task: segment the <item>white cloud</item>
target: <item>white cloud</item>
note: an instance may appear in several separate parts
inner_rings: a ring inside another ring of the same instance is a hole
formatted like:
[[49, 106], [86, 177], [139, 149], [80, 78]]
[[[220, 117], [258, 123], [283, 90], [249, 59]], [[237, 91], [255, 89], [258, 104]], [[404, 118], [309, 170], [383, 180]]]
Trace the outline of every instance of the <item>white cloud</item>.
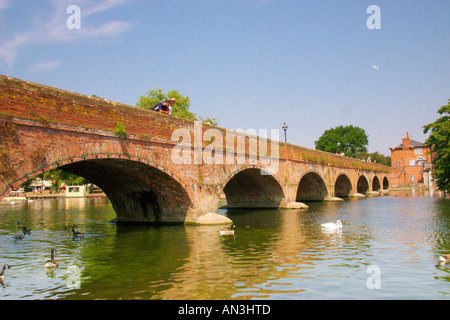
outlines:
[[14, 34], [11, 40], [4, 42], [0, 47], [0, 62], [2, 62], [8, 66], [11, 67], [14, 65], [17, 55], [20, 49], [29, 43], [33, 38], [33, 32], [25, 32], [21, 34]]
[[30, 73], [37, 73], [41, 72], [55, 69], [60, 65], [60, 61], [56, 60], [52, 60], [50, 61], [37, 63], [31, 66], [28, 71]]
[[[27, 46], [43, 44], [50, 42], [66, 42], [88, 40], [94, 38], [119, 35], [132, 30], [133, 24], [126, 21], [111, 21], [104, 23], [97, 27], [93, 27], [86, 21], [88, 16], [95, 14], [99, 14], [107, 10], [126, 4], [129, 0], [104, 0], [100, 1], [84, 0], [79, 0], [78, 4], [81, 10], [81, 18], [82, 24], [80, 30], [68, 30], [66, 23], [69, 16], [66, 11], [68, 7], [72, 4], [73, 0], [49, 0], [54, 9], [53, 14], [45, 20], [36, 18], [33, 22], [33, 26], [31, 30], [13, 34], [11, 35], [3, 34], [1, 38], [8, 40], [3, 40], [0, 44], [0, 63], [12, 68], [20, 51]], [[0, 0], [0, 9], [7, 9], [11, 0]]]
[[97, 36], [108, 35], [108, 36], [121, 34], [125, 32], [129, 31], [132, 29], [132, 25], [130, 23], [123, 21], [110, 21], [97, 28], [87, 29], [81, 32], [83, 34], [89, 37]]
[[[87, 8], [84, 13], [85, 17], [95, 13], [104, 11], [127, 3], [130, 0], [109, 0], [107, 1], [103, 1], [96, 5], [90, 8]], [[70, 1], [73, 2], [73, 0]], [[88, 1], [91, 2], [93, 1]]]
[[10, 6], [11, 2], [10, 0], [0, 0], [0, 10], [6, 9]]

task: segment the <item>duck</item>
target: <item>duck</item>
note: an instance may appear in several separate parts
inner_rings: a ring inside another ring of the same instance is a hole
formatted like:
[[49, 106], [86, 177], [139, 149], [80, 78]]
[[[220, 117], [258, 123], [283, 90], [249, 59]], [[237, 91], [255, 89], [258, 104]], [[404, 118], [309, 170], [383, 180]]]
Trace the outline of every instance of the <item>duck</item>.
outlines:
[[73, 227], [72, 231], [73, 233], [73, 237], [82, 237], [84, 236], [84, 232], [80, 232], [78, 229], [74, 229]]
[[223, 230], [219, 231], [219, 235], [222, 236], [230, 236], [236, 234], [234, 233], [235, 225], [232, 225], [229, 230]]
[[440, 255], [439, 260], [442, 262], [450, 262], [450, 254], [445, 255], [441, 256]]
[[329, 230], [333, 230], [342, 229], [342, 224], [341, 220], [337, 220], [336, 224], [331, 222], [327, 223], [321, 224], [322, 227]]
[[19, 233], [17, 227], [19, 223], [20, 222], [16, 222], [15, 227], [16, 232], [14, 236], [15, 239], [23, 239], [24, 237], [24, 233], [20, 232]]
[[6, 264], [5, 264], [2, 269], [0, 273], [0, 282], [3, 282], [4, 280], [4, 274], [6, 269], [10, 269], [10, 266]]
[[28, 229], [26, 226], [22, 225], [22, 231], [24, 235], [31, 235], [31, 229]]
[[46, 261], [44, 264], [44, 268], [54, 269], [54, 268], [58, 267], [58, 262], [55, 260], [54, 255], [56, 253], [57, 253], [56, 249], [52, 249], [51, 252], [51, 259]]

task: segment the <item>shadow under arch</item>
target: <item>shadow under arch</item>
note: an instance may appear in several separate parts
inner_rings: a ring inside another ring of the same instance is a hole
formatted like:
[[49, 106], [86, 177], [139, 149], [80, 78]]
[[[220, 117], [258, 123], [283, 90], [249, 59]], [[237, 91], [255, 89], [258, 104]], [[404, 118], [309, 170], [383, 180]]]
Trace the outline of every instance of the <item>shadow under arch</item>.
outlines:
[[352, 190], [352, 187], [350, 179], [344, 174], [341, 174], [336, 180], [335, 184], [334, 191], [336, 197], [344, 198], [349, 197], [350, 194]]
[[357, 193], [364, 194], [366, 194], [369, 190], [369, 184], [367, 178], [363, 175], [362, 175], [358, 178], [357, 185]]
[[256, 209], [269, 208], [278, 208], [284, 198], [284, 194], [281, 186], [277, 180], [271, 175], [262, 174], [261, 169], [251, 168], [241, 171], [231, 178], [226, 184], [223, 190], [224, 191], [227, 201], [226, 209], [241, 208]]
[[183, 223], [192, 204], [188, 194], [182, 185], [165, 172], [146, 164], [137, 161], [113, 158], [114, 159], [92, 159], [75, 162], [64, 165], [58, 168], [85, 178], [102, 189], [111, 202], [116, 213], [118, 223], [151, 223], [155, 224], [166, 223]]
[[383, 180], [383, 190], [388, 190], [389, 188], [389, 181], [387, 177], [384, 177]]
[[372, 191], [379, 191], [381, 187], [379, 179], [376, 175], [373, 179], [372, 184]]
[[298, 202], [319, 201], [323, 201], [327, 196], [328, 192], [325, 184], [321, 176], [314, 172], [307, 172], [301, 179], [297, 191], [296, 201]]

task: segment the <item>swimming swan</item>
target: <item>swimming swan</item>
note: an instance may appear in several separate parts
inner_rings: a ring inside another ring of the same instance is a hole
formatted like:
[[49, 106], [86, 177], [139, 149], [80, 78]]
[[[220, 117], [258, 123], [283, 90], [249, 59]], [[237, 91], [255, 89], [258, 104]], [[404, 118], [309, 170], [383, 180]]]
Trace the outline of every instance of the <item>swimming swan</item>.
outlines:
[[323, 228], [331, 230], [342, 229], [342, 222], [339, 220], [337, 220], [336, 224], [334, 223], [329, 222], [331, 223], [320, 224]]
[[227, 236], [234, 235], [234, 231], [235, 225], [232, 225], [230, 228], [230, 230], [219, 231], [219, 235], [222, 236]]
[[439, 259], [440, 261], [445, 262], [450, 262], [450, 254], [448, 254], [446, 255], [440, 256]]

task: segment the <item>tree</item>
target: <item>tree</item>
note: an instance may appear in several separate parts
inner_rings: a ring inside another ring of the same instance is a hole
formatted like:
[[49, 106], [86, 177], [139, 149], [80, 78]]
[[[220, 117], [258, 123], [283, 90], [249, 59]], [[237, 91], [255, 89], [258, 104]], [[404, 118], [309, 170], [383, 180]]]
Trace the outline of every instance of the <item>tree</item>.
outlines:
[[215, 118], [206, 118], [198, 117], [193, 113], [189, 110], [190, 104], [190, 100], [188, 96], [184, 96], [176, 90], [172, 90], [166, 93], [164, 93], [162, 89], [157, 89], [148, 91], [145, 96], [141, 96], [137, 102], [137, 106], [146, 109], [150, 109], [158, 103], [166, 100], [171, 98], [175, 98], [176, 102], [173, 106], [172, 115], [178, 117], [194, 120], [199, 120], [211, 123], [211, 124], [216, 125], [218, 124], [218, 120]]
[[350, 125], [351, 126], [339, 126], [325, 131], [324, 133], [315, 143], [316, 150], [320, 150], [333, 153], [341, 153], [343, 152], [346, 156], [355, 157], [356, 154], [362, 152], [367, 152], [368, 137], [364, 129]]
[[[39, 178], [43, 180], [48, 180], [52, 181], [52, 187], [59, 190], [59, 186], [64, 182], [67, 185], [84, 185], [90, 182], [84, 178], [77, 175], [61, 169], [54, 169], [40, 174], [35, 178]], [[28, 180], [22, 184], [21, 183], [21, 187], [24, 187], [26, 191], [33, 180]]]
[[437, 112], [442, 116], [434, 122], [424, 126], [424, 132], [425, 134], [431, 131], [429, 138], [425, 142], [426, 145], [430, 147], [431, 153], [435, 154], [435, 157], [432, 162], [433, 164], [433, 177], [436, 181], [438, 188], [441, 190], [449, 192], [450, 190], [450, 148], [449, 144], [450, 136], [450, 98], [449, 100], [449, 104], [441, 107]]

